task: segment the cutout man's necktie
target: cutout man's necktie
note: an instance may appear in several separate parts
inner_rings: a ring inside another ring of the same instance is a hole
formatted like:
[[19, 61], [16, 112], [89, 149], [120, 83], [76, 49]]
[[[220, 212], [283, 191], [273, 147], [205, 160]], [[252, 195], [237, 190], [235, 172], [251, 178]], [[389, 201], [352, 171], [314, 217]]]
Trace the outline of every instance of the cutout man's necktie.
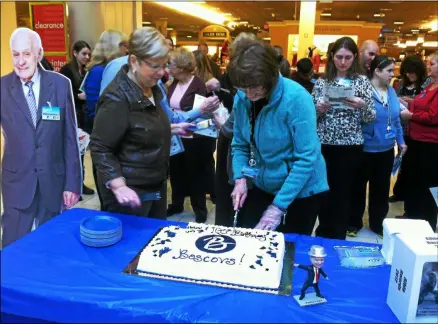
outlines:
[[34, 127], [36, 127], [37, 115], [38, 108], [37, 105], [33, 89], [32, 88], [32, 87], [34, 83], [33, 81], [29, 81], [24, 84], [29, 88], [28, 96], [27, 94], [26, 98], [30, 112], [32, 119]]

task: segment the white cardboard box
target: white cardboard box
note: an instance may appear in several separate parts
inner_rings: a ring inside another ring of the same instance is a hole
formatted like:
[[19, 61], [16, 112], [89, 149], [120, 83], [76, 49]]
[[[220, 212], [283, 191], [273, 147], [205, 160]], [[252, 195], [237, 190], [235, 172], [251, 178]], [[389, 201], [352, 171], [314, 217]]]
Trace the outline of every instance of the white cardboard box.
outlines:
[[394, 244], [394, 238], [396, 234], [404, 234], [421, 235], [425, 236], [435, 234], [428, 222], [423, 220], [406, 219], [402, 219], [386, 218], [383, 222], [383, 242], [381, 252], [386, 261], [386, 263], [391, 264], [393, 256]]
[[387, 298], [388, 305], [401, 323], [438, 323], [438, 234], [434, 234], [421, 236], [415, 235], [401, 234], [395, 235], [394, 252]]

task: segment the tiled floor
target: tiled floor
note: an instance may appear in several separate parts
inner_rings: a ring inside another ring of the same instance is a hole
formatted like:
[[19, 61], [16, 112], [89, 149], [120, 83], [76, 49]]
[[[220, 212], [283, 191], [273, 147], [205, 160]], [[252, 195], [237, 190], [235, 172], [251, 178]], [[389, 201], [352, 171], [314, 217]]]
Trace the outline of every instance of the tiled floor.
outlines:
[[[376, 243], [382, 244], [382, 240], [365, 226], [359, 233], [358, 237], [354, 238], [346, 238], [350, 241]], [[171, 220], [185, 222], [190, 222], [195, 220], [195, 218], [191, 208], [189, 199], [187, 198], [185, 202], [185, 212], [168, 218]], [[78, 203], [75, 207], [91, 209], [99, 209], [99, 202], [96, 194], [91, 196], [83, 196], [83, 201]], [[91, 170], [91, 160], [88, 152], [85, 159], [85, 166], [86, 170], [85, 175], [85, 184], [91, 188], [95, 188], [92, 173], [86, 171]], [[390, 209], [387, 217], [394, 217], [403, 214], [403, 203], [396, 203], [394, 204], [390, 204]], [[215, 208], [211, 201], [207, 199], [207, 206], [209, 213], [207, 220], [207, 224], [214, 224], [215, 216]], [[364, 218], [364, 222], [367, 227], [368, 224], [368, 216], [366, 211]], [[168, 200], [170, 200], [171, 194], [170, 184], [168, 182]]]

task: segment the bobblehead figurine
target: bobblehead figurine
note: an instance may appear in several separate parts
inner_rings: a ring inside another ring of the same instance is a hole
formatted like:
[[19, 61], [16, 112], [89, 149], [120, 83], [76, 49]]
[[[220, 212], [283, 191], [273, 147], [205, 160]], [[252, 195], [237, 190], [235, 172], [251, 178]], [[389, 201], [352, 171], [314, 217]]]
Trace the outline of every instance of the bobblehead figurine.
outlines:
[[[323, 247], [316, 245], [312, 245], [308, 253], [310, 257], [312, 264], [310, 265], [306, 265], [294, 264], [294, 266], [307, 271], [307, 278], [302, 287], [300, 296], [293, 296], [301, 306], [308, 306], [323, 303], [327, 301], [321, 293], [319, 287], [319, 282], [322, 275], [326, 280], [328, 277], [323, 270], [322, 267], [324, 263], [324, 259], [327, 255]], [[309, 294], [306, 299], [306, 292], [312, 285], [316, 293]]]

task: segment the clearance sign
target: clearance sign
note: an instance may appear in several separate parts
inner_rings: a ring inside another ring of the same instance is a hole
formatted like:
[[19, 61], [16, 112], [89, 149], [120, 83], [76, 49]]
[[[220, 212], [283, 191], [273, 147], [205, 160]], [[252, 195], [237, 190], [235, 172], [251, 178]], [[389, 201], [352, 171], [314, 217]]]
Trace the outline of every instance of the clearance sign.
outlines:
[[66, 4], [61, 2], [29, 2], [31, 17], [31, 23], [32, 29], [40, 35], [46, 58], [51, 62], [57, 72], [68, 60], [69, 48], [68, 44], [67, 33]]

